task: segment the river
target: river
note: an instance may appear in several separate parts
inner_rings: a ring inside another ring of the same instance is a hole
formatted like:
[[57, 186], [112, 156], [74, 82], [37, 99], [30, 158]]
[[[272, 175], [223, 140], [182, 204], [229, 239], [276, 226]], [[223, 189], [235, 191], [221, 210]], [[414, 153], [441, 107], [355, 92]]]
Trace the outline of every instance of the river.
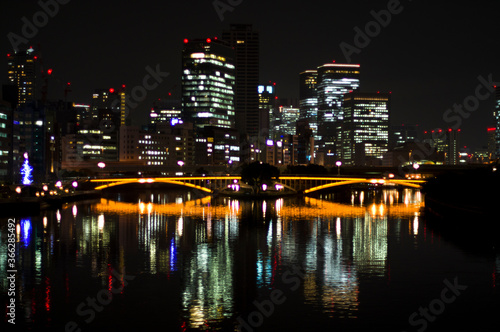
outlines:
[[[490, 331], [498, 329], [500, 257], [495, 249], [476, 251], [444, 238], [427, 225], [422, 194], [417, 190], [352, 190], [314, 196], [287, 198], [271, 201], [243, 201], [227, 198], [215, 198], [190, 191], [114, 191], [99, 200], [69, 204], [56, 211], [45, 211], [40, 216], [16, 219], [16, 326], [28, 330], [83, 331], [128, 331], [160, 329], [170, 331], [438, 331]], [[0, 271], [2, 300], [7, 311], [9, 283], [7, 218], [0, 223]], [[471, 220], [471, 227], [479, 227], [480, 220]]]

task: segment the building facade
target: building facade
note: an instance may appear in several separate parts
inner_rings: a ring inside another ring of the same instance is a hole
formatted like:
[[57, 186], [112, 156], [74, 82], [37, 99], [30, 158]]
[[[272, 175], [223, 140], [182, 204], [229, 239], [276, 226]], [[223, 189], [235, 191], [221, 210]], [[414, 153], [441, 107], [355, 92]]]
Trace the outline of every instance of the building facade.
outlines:
[[317, 86], [318, 108], [318, 127], [319, 149], [324, 155], [324, 161], [326, 165], [333, 165], [340, 156], [340, 146], [337, 145], [340, 126], [344, 118], [343, 113], [343, 101], [344, 95], [358, 89], [360, 85], [360, 64], [343, 64], [329, 63], [317, 68]]
[[182, 110], [185, 121], [193, 123], [196, 130], [209, 126], [214, 126], [220, 128], [234, 128], [235, 122], [235, 79], [234, 52], [227, 44], [218, 40], [207, 39], [185, 40], [182, 55]]
[[340, 159], [344, 165], [381, 165], [384, 154], [388, 152], [389, 130], [389, 121], [391, 98], [390, 93], [370, 93], [352, 92], [345, 95], [343, 99], [343, 120], [340, 129]]
[[320, 137], [318, 135], [318, 105], [317, 86], [318, 74], [317, 70], [307, 70], [299, 74], [299, 96], [300, 100], [299, 102], [300, 114], [302, 119], [307, 119], [311, 128], [312, 128], [315, 139], [319, 141]]
[[253, 29], [252, 25], [246, 24], [231, 24], [229, 30], [223, 31], [222, 38], [225, 41], [234, 49], [235, 53], [236, 78], [235, 95], [236, 127], [241, 133], [253, 137], [267, 135], [269, 127], [268, 121], [269, 117], [265, 114], [265, 110], [259, 109], [259, 102], [257, 90], [259, 83], [259, 33]]
[[13, 105], [14, 107], [36, 99], [36, 81], [37, 77], [36, 72], [36, 63], [37, 57], [33, 48], [30, 48], [26, 50], [21, 50], [7, 54], [8, 76], [9, 82], [17, 87], [17, 105]]

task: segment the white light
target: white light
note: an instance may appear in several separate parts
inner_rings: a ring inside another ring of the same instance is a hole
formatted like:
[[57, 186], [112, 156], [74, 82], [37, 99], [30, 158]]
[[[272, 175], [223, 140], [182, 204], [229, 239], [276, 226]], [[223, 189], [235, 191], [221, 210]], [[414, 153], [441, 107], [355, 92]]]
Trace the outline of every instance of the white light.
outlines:
[[104, 162], [100, 162], [96, 165], [100, 168], [101, 168], [101, 169], [106, 167], [106, 164]]
[[74, 188], [78, 187], [78, 182], [77, 181], [73, 181], [72, 184], [72, 185]]

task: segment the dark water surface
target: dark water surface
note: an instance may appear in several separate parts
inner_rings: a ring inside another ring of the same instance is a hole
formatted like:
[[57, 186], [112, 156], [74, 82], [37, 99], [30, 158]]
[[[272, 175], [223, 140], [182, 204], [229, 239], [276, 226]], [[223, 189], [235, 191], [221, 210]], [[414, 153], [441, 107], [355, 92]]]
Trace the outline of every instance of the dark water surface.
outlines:
[[[421, 193], [413, 190], [353, 191], [309, 198], [293, 198], [274, 201], [242, 201], [226, 198], [201, 197], [193, 192], [116, 192], [99, 201], [71, 204], [58, 211], [48, 211], [38, 217], [17, 219], [16, 327], [23, 329], [65, 331], [127, 331], [146, 330], [187, 331], [196, 330], [251, 331], [500, 331], [497, 317], [500, 312], [500, 258], [494, 249], [477, 252], [470, 249], [478, 239], [472, 237], [468, 247], [445, 240], [427, 225]], [[8, 285], [7, 275], [7, 219], [1, 221], [0, 273], [2, 301], [6, 310]], [[470, 220], [470, 228], [485, 227], [482, 220]]]

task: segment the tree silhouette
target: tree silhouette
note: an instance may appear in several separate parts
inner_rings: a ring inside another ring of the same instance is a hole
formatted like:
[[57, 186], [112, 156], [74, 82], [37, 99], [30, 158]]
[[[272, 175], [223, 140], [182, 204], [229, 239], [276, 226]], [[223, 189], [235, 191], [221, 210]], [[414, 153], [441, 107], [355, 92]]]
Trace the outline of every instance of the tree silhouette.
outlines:
[[254, 192], [259, 192], [262, 184], [266, 184], [271, 185], [275, 181], [279, 179], [280, 172], [278, 168], [267, 163], [262, 163], [258, 161], [246, 165], [242, 168], [241, 177], [241, 181], [253, 187]]

